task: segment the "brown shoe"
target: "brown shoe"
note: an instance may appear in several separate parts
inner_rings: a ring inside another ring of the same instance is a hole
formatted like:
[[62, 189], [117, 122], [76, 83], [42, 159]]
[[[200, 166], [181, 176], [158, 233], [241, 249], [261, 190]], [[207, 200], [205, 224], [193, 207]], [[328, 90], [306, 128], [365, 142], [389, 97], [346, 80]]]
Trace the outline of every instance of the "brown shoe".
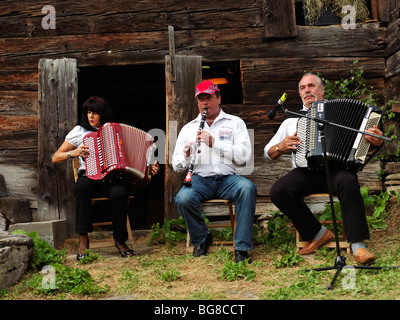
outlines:
[[298, 251], [298, 254], [303, 255], [312, 254], [320, 247], [328, 242], [333, 238], [334, 238], [334, 234], [330, 231], [327, 229], [320, 239], [317, 242], [314, 238], [306, 244], [303, 248]]
[[355, 254], [354, 255], [355, 261], [361, 264], [368, 264], [372, 263], [376, 260], [375, 256], [366, 249], [364, 248], [360, 248], [358, 249], [357, 249]]

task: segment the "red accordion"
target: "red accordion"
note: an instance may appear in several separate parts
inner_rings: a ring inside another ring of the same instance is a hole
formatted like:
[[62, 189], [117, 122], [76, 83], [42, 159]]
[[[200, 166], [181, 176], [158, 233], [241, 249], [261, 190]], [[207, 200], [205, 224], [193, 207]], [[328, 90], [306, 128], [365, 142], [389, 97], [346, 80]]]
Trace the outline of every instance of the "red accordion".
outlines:
[[89, 155], [85, 158], [86, 172], [87, 177], [94, 180], [100, 180], [106, 178], [116, 178], [121, 179], [132, 189], [136, 189], [150, 182], [151, 178], [151, 160], [154, 155], [155, 145], [153, 142], [153, 137], [144, 131], [128, 125], [109, 122], [100, 127], [98, 131], [86, 135], [83, 140], [83, 144], [89, 148]]

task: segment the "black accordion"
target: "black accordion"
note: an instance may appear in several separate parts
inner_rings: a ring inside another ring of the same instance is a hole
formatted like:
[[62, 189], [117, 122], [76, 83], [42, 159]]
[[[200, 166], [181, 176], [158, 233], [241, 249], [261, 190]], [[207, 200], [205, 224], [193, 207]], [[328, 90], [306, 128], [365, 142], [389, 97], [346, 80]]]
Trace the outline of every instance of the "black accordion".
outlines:
[[[310, 107], [307, 116], [318, 119], [323, 119], [336, 124], [352, 128], [361, 131], [365, 131], [378, 124], [381, 118], [381, 111], [378, 107], [366, 104], [359, 101], [347, 99], [338, 99], [327, 101], [315, 101]], [[366, 141], [365, 136], [361, 133], [328, 124], [324, 128], [327, 158], [329, 162], [342, 167], [356, 171], [360, 170], [366, 162], [370, 144]], [[318, 129], [318, 122], [308, 118], [302, 117], [298, 120], [297, 127], [297, 134], [301, 142], [295, 153], [295, 162], [297, 167], [307, 167], [311, 169], [318, 169], [323, 167], [323, 152], [321, 142], [321, 136], [322, 132]]]

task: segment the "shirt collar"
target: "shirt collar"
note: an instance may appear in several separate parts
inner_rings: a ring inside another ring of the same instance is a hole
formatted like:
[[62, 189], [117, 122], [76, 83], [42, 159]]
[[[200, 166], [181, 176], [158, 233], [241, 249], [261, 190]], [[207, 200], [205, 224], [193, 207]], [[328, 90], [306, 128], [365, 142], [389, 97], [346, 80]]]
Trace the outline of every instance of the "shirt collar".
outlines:
[[[214, 121], [214, 124], [217, 120], [221, 119], [226, 118], [228, 118], [226, 113], [224, 112], [222, 108], [220, 108], [220, 112], [219, 114]], [[202, 121], [201, 120], [202, 115], [200, 112], [195, 120], [198, 122]]]

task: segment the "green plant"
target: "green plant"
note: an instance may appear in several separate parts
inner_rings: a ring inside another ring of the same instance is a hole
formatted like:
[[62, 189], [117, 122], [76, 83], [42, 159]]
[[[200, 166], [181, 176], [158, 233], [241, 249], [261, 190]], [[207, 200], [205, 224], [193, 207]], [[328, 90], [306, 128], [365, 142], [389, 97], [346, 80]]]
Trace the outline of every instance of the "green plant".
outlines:
[[80, 264], [88, 264], [92, 263], [92, 262], [100, 259], [100, 258], [99, 254], [95, 253], [93, 253], [90, 249], [86, 249], [84, 252], [84, 257], [77, 262]]
[[51, 247], [49, 243], [40, 237], [38, 233], [34, 231], [28, 234], [23, 230], [17, 230], [12, 233], [15, 234], [21, 234], [29, 236], [33, 239], [35, 248], [31, 259], [29, 267], [36, 270], [40, 270], [43, 266], [53, 264], [61, 264], [65, 262], [66, 252], [65, 248], [61, 250], [57, 250]]
[[268, 221], [267, 226], [268, 233], [263, 236], [264, 239], [267, 239], [269, 245], [279, 246], [286, 243], [294, 241], [294, 237], [288, 232], [288, 225], [289, 219], [285, 216], [279, 211], [272, 211], [273, 217]]
[[291, 267], [298, 264], [299, 263], [304, 260], [297, 252], [297, 248], [294, 248], [287, 245], [284, 245], [280, 247], [281, 254], [281, 258], [278, 260], [275, 255], [273, 258], [273, 263], [276, 268], [282, 268], [287, 267], [285, 268]]
[[267, 243], [269, 234], [265, 232], [264, 231], [259, 225], [254, 224], [253, 227], [253, 240], [255, 244], [265, 244]]
[[225, 262], [224, 266], [221, 271], [221, 273], [219, 277], [220, 280], [232, 281], [237, 280], [244, 279], [247, 281], [253, 281], [256, 275], [256, 272], [248, 268], [248, 259], [245, 260], [245, 263], [241, 262], [237, 263], [231, 260], [232, 259], [227, 259]]
[[175, 243], [186, 239], [186, 234], [180, 231], [175, 231], [171, 230], [171, 226], [175, 225], [179, 228], [186, 230], [186, 225], [183, 218], [179, 217], [178, 219], [173, 219], [171, 220], [165, 219], [163, 226], [161, 228], [160, 223], [154, 224], [151, 228], [152, 230], [148, 244], [152, 244], [156, 241], [159, 243], [166, 243], [170, 245], [175, 245]]
[[373, 90], [373, 86], [369, 86], [363, 76], [365, 67], [358, 65], [359, 61], [355, 60], [353, 63], [353, 67], [350, 71], [348, 76], [332, 82], [326, 79], [319, 73], [318, 74], [321, 78], [323, 82], [324, 86], [324, 98], [328, 100], [335, 99], [340, 99], [344, 98], [351, 99], [356, 99], [361, 101], [367, 104], [372, 104], [377, 105], [378, 103], [376, 95]]
[[[13, 234], [22, 234], [27, 235], [33, 239], [35, 247], [29, 266], [33, 273], [22, 282], [24, 287], [31, 290], [33, 294], [44, 294], [48, 295], [64, 293], [80, 294], [84, 295], [96, 293], [104, 293], [109, 289], [106, 287], [100, 287], [96, 285], [88, 271], [64, 266], [67, 249], [57, 250], [53, 248], [35, 232], [27, 233], [22, 230], [15, 230]], [[98, 255], [93, 255], [84, 263], [89, 263], [98, 258]], [[49, 270], [54, 274], [47, 275], [43, 270]], [[49, 280], [51, 281], [51, 286], [46, 282]]]
[[181, 277], [181, 273], [174, 268], [170, 268], [162, 272], [160, 272], [159, 278], [164, 281], [169, 282], [175, 281], [180, 279]]
[[375, 200], [375, 204], [372, 216], [367, 216], [367, 219], [369, 226], [375, 229], [384, 229], [388, 226], [387, 225], [385, 221], [388, 215], [388, 212], [386, 210], [386, 205], [390, 197], [390, 195], [395, 196], [397, 200], [398, 203], [400, 200], [399, 192], [394, 190], [390, 192], [390, 193], [386, 191], [380, 191], [382, 192], [378, 195], [374, 195]]
[[[400, 193], [397, 191], [393, 191], [390, 193], [386, 191], [381, 191], [380, 195], [369, 195], [369, 187], [362, 187], [360, 190], [361, 196], [363, 197], [364, 205], [369, 206], [373, 205], [374, 207], [373, 212], [371, 216], [367, 216], [367, 221], [370, 227], [374, 229], [385, 229], [387, 225], [384, 220], [387, 218], [388, 214], [386, 210], [386, 205], [391, 195], [396, 197], [398, 202], [400, 202]], [[330, 204], [327, 204], [322, 214], [316, 217], [320, 220], [332, 220], [331, 209]], [[342, 219], [342, 215], [340, 202], [338, 201], [334, 203], [335, 216], [337, 220]], [[342, 231], [340, 227], [337, 228], [340, 234]]]
[[387, 125], [385, 129], [385, 135], [391, 138], [396, 147], [389, 149], [384, 152], [380, 152], [376, 159], [383, 161], [400, 161], [400, 141], [398, 132], [399, 128], [396, 117], [396, 114], [393, 110], [393, 105], [400, 102], [396, 100], [389, 100], [385, 103], [380, 101], [374, 90], [373, 86], [368, 85], [363, 76], [365, 67], [359, 64], [358, 60], [353, 61], [353, 67], [350, 71], [348, 76], [332, 82], [326, 79], [319, 73], [317, 73], [322, 79], [324, 86], [324, 98], [328, 100], [344, 98], [358, 100], [362, 102], [380, 107], [382, 111], [382, 124], [384, 125], [390, 121], [390, 125]]
[[87, 295], [97, 293], [104, 293], [108, 291], [108, 286], [101, 287], [96, 284], [88, 271], [76, 268], [72, 268], [59, 264], [55, 263], [51, 265], [55, 271], [53, 285], [46, 286], [44, 285], [45, 275], [41, 273], [34, 273], [31, 278], [24, 281], [25, 288], [31, 289], [34, 294], [42, 294], [50, 295], [63, 293], [67, 293], [83, 295]]
[[120, 279], [117, 280], [121, 283], [122, 283], [122, 288], [125, 292], [129, 292], [134, 290], [139, 286], [140, 282], [139, 278], [136, 272], [128, 269], [124, 266]]

